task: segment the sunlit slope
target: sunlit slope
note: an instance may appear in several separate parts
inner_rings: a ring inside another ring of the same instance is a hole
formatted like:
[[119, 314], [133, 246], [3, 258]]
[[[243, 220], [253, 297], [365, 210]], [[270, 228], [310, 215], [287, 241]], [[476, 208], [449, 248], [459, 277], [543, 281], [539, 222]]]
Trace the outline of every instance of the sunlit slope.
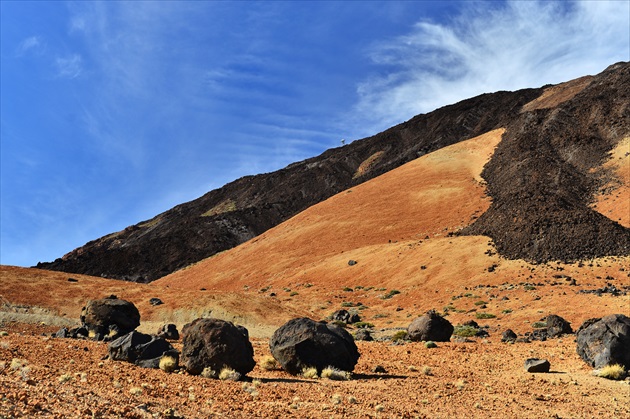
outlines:
[[602, 187], [593, 206], [600, 213], [626, 227], [630, 227], [630, 137], [626, 137], [610, 152], [610, 159], [604, 164], [602, 169], [608, 171], [611, 179], [607, 184]]
[[[469, 224], [488, 207], [480, 172], [500, 140], [504, 130], [499, 129], [426, 155], [370, 181], [343, 192], [301, 213], [282, 224], [232, 250], [220, 254], [158, 280], [156, 284], [191, 289], [208, 288], [240, 290], [244, 287], [262, 287], [275, 283], [304, 282], [328, 284], [354, 279], [364, 271], [363, 267], [368, 264], [387, 278], [366, 278], [369, 282], [385, 281], [395, 283], [413, 281], [410, 265], [419, 270], [423, 261], [416, 258], [392, 258], [392, 252], [397, 255], [400, 242], [408, 242], [417, 245], [422, 241], [446, 236]], [[459, 243], [453, 247], [465, 254], [469, 245], [487, 243], [487, 238], [462, 238], [450, 237], [449, 241]], [[358, 262], [351, 271], [347, 269], [350, 258]]]

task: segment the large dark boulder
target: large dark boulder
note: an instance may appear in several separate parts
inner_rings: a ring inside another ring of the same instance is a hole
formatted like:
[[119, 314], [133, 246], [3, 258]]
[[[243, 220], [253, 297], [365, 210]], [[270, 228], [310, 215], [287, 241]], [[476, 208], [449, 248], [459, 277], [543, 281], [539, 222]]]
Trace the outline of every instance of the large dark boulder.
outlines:
[[274, 332], [269, 344], [273, 356], [279, 362], [283, 369], [294, 375], [300, 374], [305, 367], [315, 367], [319, 373], [328, 366], [349, 372], [353, 370], [360, 356], [356, 345], [352, 336], [344, 329], [335, 325], [316, 322], [308, 318], [297, 318], [289, 321]]
[[577, 352], [584, 361], [595, 368], [601, 368], [608, 365], [615, 364], [620, 364], [625, 366], [626, 370], [630, 369], [630, 318], [622, 314], [613, 314], [601, 318], [597, 318], [586, 320], [576, 332], [577, 340]]
[[255, 364], [252, 345], [248, 338], [247, 329], [241, 326], [235, 326], [232, 322], [211, 318], [200, 318], [184, 326], [182, 330], [183, 339], [182, 364], [189, 373], [196, 375], [201, 374], [206, 367], [218, 373], [225, 367], [231, 368], [243, 376], [253, 370]]
[[96, 338], [108, 336], [112, 337], [124, 335], [136, 329], [140, 324], [140, 315], [138, 310], [133, 303], [118, 298], [113, 295], [107, 298], [96, 300], [90, 300], [83, 309], [81, 315], [81, 321], [85, 327], [89, 330], [90, 334]]
[[570, 323], [561, 317], [557, 315], [552, 314], [547, 316], [545, 320], [547, 326], [546, 331], [547, 337], [551, 338], [560, 336], [564, 334], [572, 334], [573, 332]]
[[430, 310], [424, 315], [413, 320], [407, 330], [407, 338], [413, 341], [435, 341], [444, 342], [449, 341], [454, 330], [454, 326], [447, 320], [442, 317], [434, 310]]
[[110, 342], [108, 346], [108, 355], [111, 360], [117, 360], [129, 362], [147, 368], [158, 368], [160, 360], [164, 355], [169, 355], [178, 358], [178, 353], [167, 341], [162, 338], [134, 331], [133, 331]]

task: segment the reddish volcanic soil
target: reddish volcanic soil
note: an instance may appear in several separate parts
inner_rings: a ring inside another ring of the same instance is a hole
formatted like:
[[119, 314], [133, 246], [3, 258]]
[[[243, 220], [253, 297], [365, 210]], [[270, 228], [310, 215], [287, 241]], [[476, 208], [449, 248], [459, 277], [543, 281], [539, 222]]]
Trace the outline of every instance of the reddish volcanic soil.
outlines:
[[[499, 257], [487, 236], [454, 236], [490, 207], [479, 174], [501, 138], [501, 129], [422, 157], [384, 175], [332, 197], [242, 245], [146, 285], [86, 276], [5, 266], [0, 266], [0, 331], [9, 333], [0, 337], [0, 418], [9, 417], [262, 417], [308, 417], [555, 418], [630, 417], [630, 381], [617, 382], [591, 376], [591, 368], [578, 357], [573, 336], [541, 342], [501, 344], [501, 333], [509, 327], [519, 335], [532, 331], [532, 324], [549, 314], [561, 315], [576, 329], [586, 319], [614, 313], [630, 314], [629, 295], [589, 294], [579, 292], [613, 285], [624, 292], [630, 288], [630, 257], [610, 257], [569, 264], [533, 264]], [[45, 337], [64, 324], [76, 324], [82, 307], [88, 300], [112, 295], [134, 302], [141, 314], [141, 331], [153, 332], [163, 323], [182, 325], [202, 315], [222, 318], [247, 326], [253, 339], [256, 361], [269, 354], [267, 339], [279, 325], [296, 316], [307, 316], [319, 320], [344, 307], [357, 311], [365, 322], [373, 323], [376, 337], [386, 338], [431, 308], [443, 313], [455, 325], [472, 319], [489, 328], [490, 338], [438, 344], [438, 348], [428, 349], [421, 343], [357, 342], [361, 356], [352, 380], [341, 382], [292, 376], [282, 371], [266, 371], [257, 366], [245, 382], [227, 382], [139, 368], [127, 363], [101, 360], [107, 351], [105, 343]], [[602, 214], [627, 226], [629, 209], [627, 140], [619, 145], [604, 169], [616, 173], [619, 180], [602, 193], [594, 205]], [[533, 356], [549, 359], [552, 373], [531, 375], [523, 370], [524, 360]], [[480, 311], [497, 317], [481, 320], [475, 318]], [[156, 307], [148, 303], [155, 296], [165, 303]], [[386, 374], [373, 373], [376, 365], [384, 366]], [[547, 100], [561, 100], [551, 92]]]
[[[186, 374], [168, 374], [160, 370], [145, 370], [126, 363], [100, 359], [107, 353], [105, 343], [49, 338], [41, 335], [52, 328], [8, 323], [3, 327], [10, 335], [0, 338], [0, 417], [123, 417], [140, 418], [180, 416], [190, 418], [223, 417], [320, 418], [362, 417], [501, 418], [620, 418], [630, 416], [630, 382], [606, 380], [592, 376], [588, 367], [577, 357], [571, 335], [559, 340], [508, 345], [500, 342], [498, 336], [469, 343], [443, 343], [433, 349], [426, 349], [422, 343], [393, 344], [382, 342], [357, 342], [361, 355], [352, 380], [340, 381], [294, 377], [282, 371], [266, 371], [257, 366], [243, 382], [219, 381]], [[524, 372], [523, 361], [530, 357], [543, 357], [551, 362], [551, 373], [533, 374]], [[257, 360], [270, 353], [266, 341], [255, 339], [253, 343]], [[372, 372], [376, 365], [384, 366], [386, 374]]]

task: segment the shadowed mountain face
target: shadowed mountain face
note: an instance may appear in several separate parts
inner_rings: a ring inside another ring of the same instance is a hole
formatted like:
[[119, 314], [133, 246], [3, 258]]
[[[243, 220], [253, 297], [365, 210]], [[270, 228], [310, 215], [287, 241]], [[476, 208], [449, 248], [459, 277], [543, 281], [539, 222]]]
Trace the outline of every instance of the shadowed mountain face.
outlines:
[[52, 262], [37, 264], [41, 268], [143, 282], [149, 282], [190, 264], [236, 246], [339, 192], [389, 171], [423, 155], [501, 127], [508, 129], [494, 156], [483, 172], [493, 202], [489, 210], [462, 233], [490, 235], [504, 256], [538, 261], [555, 260], [572, 260], [604, 255], [628, 254], [630, 231], [587, 207], [593, 196], [606, 179], [606, 172], [591, 170], [599, 167], [618, 140], [630, 132], [628, 87], [630, 68], [629, 64], [618, 64], [597, 76], [580, 82], [579, 93], [572, 97], [544, 97], [551, 89], [531, 89], [482, 95], [414, 118], [379, 134], [324, 153], [276, 172], [242, 178], [190, 202], [180, 205], [149, 220], [91, 242]]

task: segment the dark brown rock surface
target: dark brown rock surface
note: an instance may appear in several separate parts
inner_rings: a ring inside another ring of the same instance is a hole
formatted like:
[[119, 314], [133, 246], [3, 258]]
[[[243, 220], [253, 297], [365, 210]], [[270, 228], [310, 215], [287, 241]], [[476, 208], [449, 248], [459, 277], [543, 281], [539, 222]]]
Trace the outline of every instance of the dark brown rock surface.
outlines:
[[484, 168], [482, 175], [487, 182], [488, 192], [492, 199], [491, 207], [472, 225], [464, 230], [464, 234], [486, 235], [492, 238], [500, 254], [508, 258], [544, 262], [555, 260], [567, 262], [610, 255], [630, 255], [630, 230], [590, 208], [596, 192], [609, 180], [606, 173], [596, 169], [606, 160], [611, 149], [624, 137], [630, 134], [630, 64], [620, 63], [609, 67], [573, 98], [553, 108], [539, 109], [524, 113], [508, 125], [506, 133], [489, 163]]

